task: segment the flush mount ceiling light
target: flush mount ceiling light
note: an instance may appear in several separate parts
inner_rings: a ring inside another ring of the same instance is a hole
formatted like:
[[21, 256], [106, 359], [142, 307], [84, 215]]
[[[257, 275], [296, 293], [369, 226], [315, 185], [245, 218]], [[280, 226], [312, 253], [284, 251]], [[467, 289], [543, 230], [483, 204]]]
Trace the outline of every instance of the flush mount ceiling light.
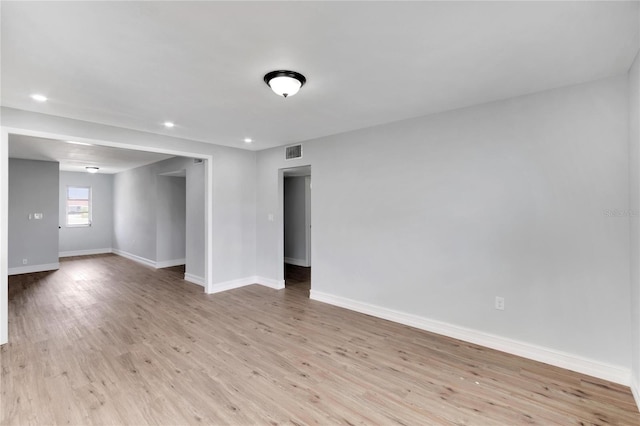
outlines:
[[242, 140], [246, 143], [251, 143], [254, 141], [250, 138], [245, 138]]
[[167, 121], [162, 124], [167, 128], [172, 128], [176, 125], [173, 122]]
[[306, 82], [306, 78], [301, 74], [293, 71], [283, 70], [268, 72], [264, 77], [265, 82], [274, 92], [280, 96], [286, 97], [295, 95]]
[[93, 167], [87, 166], [86, 169], [87, 172], [90, 173], [94, 174], [98, 172], [99, 168], [97, 167]]

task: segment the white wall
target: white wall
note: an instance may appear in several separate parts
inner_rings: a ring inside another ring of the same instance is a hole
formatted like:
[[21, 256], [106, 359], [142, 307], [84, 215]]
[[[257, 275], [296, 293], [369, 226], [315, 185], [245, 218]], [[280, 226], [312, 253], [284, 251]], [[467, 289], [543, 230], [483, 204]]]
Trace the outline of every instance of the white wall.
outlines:
[[[631, 359], [629, 297], [629, 220], [605, 215], [605, 210], [628, 209], [628, 146], [627, 77], [623, 76], [328, 137], [304, 143], [304, 159], [284, 162], [283, 147], [258, 152], [257, 275], [280, 279], [278, 256], [280, 242], [278, 221], [270, 222], [267, 215], [279, 211], [278, 168], [313, 165], [312, 293], [396, 313], [405, 318], [432, 321], [519, 342], [552, 353], [559, 352], [615, 370], [628, 378]], [[505, 311], [494, 309], [494, 296], [506, 297]]]
[[[157, 203], [156, 208], [157, 228], [156, 233], [157, 237], [156, 260], [160, 265], [171, 266], [185, 264], [186, 252], [186, 215], [187, 211], [186, 188], [186, 177], [157, 176]], [[204, 234], [204, 221], [202, 221], [199, 232]], [[204, 211], [204, 203], [200, 203], [200, 210]], [[198, 197], [201, 202], [202, 196]]]
[[303, 176], [284, 177], [284, 250], [285, 262], [295, 264], [299, 266], [309, 266], [307, 261], [306, 205], [306, 197], [307, 191], [306, 184], [307, 178]]
[[[60, 256], [78, 255], [105, 252], [110, 252], [112, 247], [113, 211], [113, 175], [107, 174], [94, 174], [79, 172], [71, 172], [61, 171], [59, 183], [59, 223], [61, 227], [59, 234], [59, 248]], [[66, 192], [68, 186], [87, 186], [91, 187], [92, 222], [90, 227], [66, 227]]]
[[[8, 259], [9, 274], [50, 270], [58, 268], [58, 212], [59, 166], [57, 162], [10, 159], [9, 164]], [[34, 213], [43, 213], [43, 218], [39, 220], [34, 219]], [[27, 259], [27, 264], [23, 264], [23, 259]]]
[[629, 73], [629, 146], [630, 180], [630, 207], [629, 214], [631, 229], [631, 250], [630, 254], [631, 264], [631, 297], [633, 345], [632, 358], [632, 387], [636, 401], [640, 406], [640, 125], [639, 121], [640, 115], [640, 52], [636, 57]]

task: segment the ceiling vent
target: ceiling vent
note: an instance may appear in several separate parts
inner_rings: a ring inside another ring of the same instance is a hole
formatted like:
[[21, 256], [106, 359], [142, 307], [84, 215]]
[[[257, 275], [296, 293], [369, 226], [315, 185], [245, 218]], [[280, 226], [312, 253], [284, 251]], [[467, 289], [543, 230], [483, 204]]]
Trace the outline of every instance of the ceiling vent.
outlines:
[[302, 158], [302, 145], [295, 145], [293, 146], [289, 146], [285, 148], [285, 160], [297, 159]]

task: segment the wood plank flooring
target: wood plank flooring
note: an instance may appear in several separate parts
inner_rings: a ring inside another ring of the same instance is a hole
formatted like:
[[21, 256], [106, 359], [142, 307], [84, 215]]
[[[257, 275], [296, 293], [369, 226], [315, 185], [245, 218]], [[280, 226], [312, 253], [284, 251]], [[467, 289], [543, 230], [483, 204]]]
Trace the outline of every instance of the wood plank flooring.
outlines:
[[304, 280], [279, 291], [256, 285], [208, 296], [198, 287], [182, 280], [180, 268], [154, 270], [114, 255], [62, 259], [60, 271], [10, 277], [10, 343], [1, 347], [0, 423], [4, 425], [121, 425], [178, 425], [373, 424], [436, 425], [605, 424], [640, 425], [640, 417], [629, 388], [310, 300]]

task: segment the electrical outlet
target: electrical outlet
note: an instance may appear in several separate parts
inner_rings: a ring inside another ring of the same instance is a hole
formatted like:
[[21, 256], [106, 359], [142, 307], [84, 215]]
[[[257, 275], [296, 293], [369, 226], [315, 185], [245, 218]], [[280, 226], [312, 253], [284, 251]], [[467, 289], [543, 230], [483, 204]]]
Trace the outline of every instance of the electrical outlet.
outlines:
[[23, 260], [22, 258], [22, 264], [25, 265], [29, 262], [28, 261], [25, 257]]
[[504, 297], [496, 296], [495, 301], [495, 309], [500, 310], [504, 310], [505, 308], [505, 301]]

